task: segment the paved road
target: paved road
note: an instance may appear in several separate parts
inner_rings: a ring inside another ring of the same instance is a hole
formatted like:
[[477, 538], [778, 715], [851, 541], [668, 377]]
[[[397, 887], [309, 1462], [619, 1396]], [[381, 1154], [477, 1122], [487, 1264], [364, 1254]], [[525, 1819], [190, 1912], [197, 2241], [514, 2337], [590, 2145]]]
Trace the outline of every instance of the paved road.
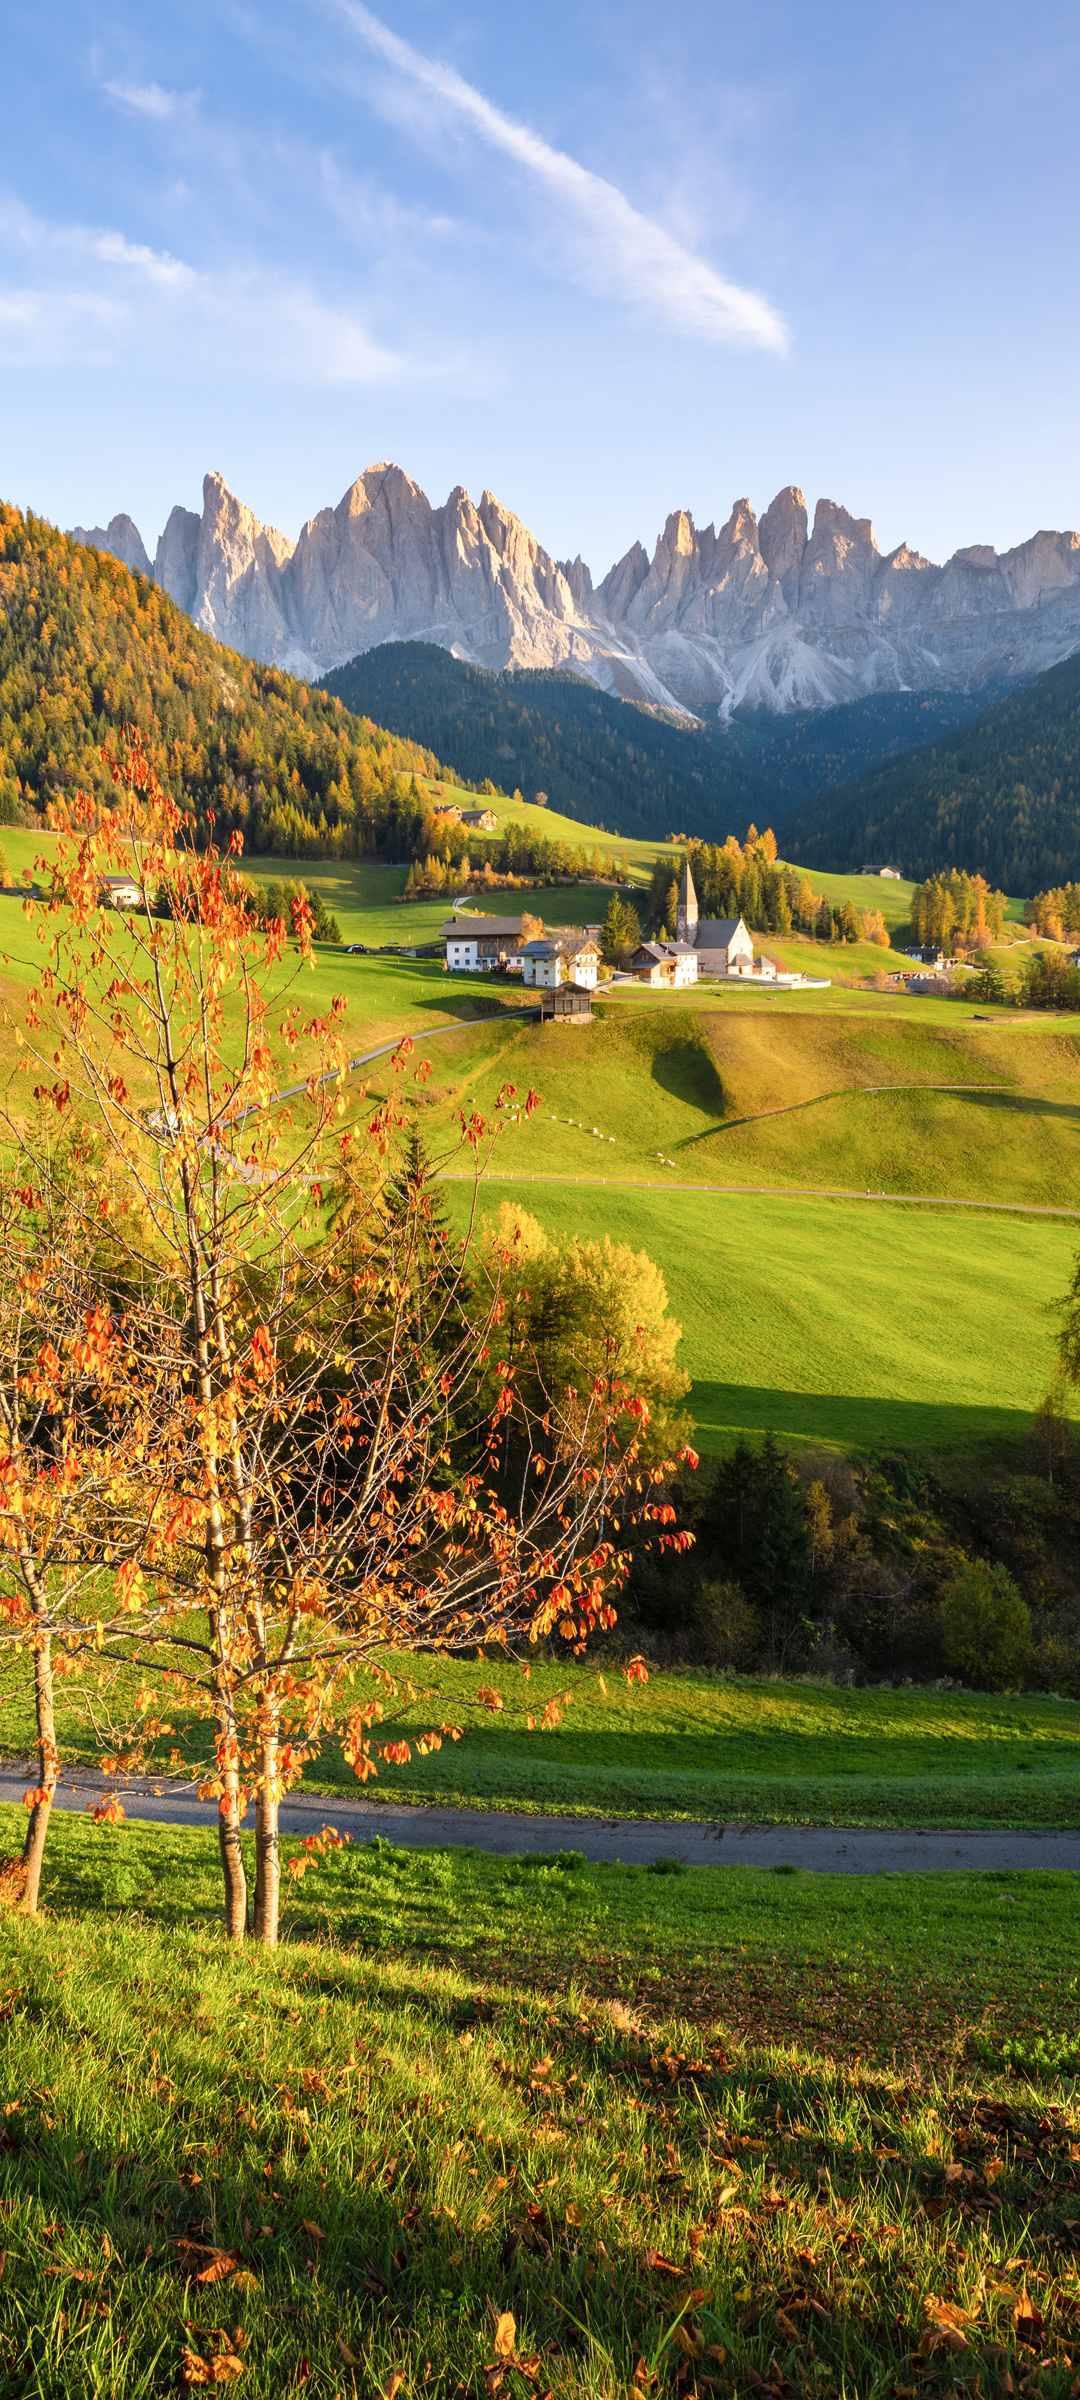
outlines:
[[[574, 1848], [590, 1860], [645, 1864], [662, 1856], [702, 1864], [766, 1867], [789, 1864], [823, 1873], [872, 1874], [918, 1871], [1065, 1869], [1080, 1873], [1080, 1832], [917, 1831], [567, 1818], [435, 1807], [404, 1807], [360, 1798], [294, 1794], [281, 1806], [282, 1831], [305, 1835], [329, 1821], [361, 1843], [379, 1836], [396, 1846], [421, 1848], [465, 1846], [505, 1856]], [[135, 1779], [115, 1785], [128, 1818], [182, 1825], [213, 1825], [218, 1821], [216, 1805], [198, 1800], [193, 1786], [161, 1780]], [[56, 1805], [65, 1810], [84, 1811], [105, 1788], [102, 1776], [76, 1770], [62, 1782]], [[8, 1761], [0, 1765], [0, 1801], [22, 1801], [31, 1767]]]

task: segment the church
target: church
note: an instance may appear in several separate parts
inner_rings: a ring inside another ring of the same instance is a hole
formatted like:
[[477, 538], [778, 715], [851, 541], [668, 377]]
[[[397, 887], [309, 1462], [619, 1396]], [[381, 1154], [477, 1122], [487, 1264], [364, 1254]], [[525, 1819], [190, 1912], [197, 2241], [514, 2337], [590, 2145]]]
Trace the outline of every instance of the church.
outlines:
[[742, 918], [718, 920], [699, 918], [697, 895], [688, 862], [684, 866], [678, 894], [676, 943], [693, 949], [697, 958], [699, 975], [721, 975], [753, 972], [753, 939]]

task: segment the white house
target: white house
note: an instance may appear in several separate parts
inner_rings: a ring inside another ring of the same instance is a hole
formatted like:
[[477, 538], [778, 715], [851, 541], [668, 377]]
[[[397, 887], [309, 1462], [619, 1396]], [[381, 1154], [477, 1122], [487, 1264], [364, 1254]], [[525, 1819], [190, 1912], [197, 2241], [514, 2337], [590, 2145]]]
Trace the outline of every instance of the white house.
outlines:
[[143, 895], [139, 880], [134, 874], [108, 874], [100, 876], [99, 885], [99, 895], [104, 904], [119, 910], [130, 910], [142, 906]]
[[521, 952], [523, 983], [536, 988], [555, 989], [569, 980], [588, 992], [595, 988], [599, 969], [599, 947], [593, 935], [573, 928], [557, 928], [526, 943]]
[[446, 942], [447, 965], [452, 972], [492, 972], [501, 967], [519, 969], [522, 952], [522, 917], [466, 916], [455, 915], [442, 926], [441, 933]]
[[674, 979], [674, 988], [682, 988], [697, 983], [699, 968], [698, 954], [693, 946], [687, 943], [676, 942], [657, 944], [665, 956], [673, 960], [675, 968]]

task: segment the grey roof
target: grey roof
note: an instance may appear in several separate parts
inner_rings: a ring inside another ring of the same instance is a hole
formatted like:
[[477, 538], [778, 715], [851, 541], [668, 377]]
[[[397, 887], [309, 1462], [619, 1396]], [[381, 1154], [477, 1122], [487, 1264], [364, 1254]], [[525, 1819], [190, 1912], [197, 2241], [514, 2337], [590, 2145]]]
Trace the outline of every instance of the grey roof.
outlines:
[[634, 957], [646, 955], [657, 963], [664, 963], [674, 955], [674, 946], [665, 945], [650, 941], [643, 941], [635, 952]]
[[442, 938], [471, 940], [491, 936], [500, 938], [521, 935], [522, 917], [504, 918], [489, 916], [479, 916], [471, 918], [454, 917], [445, 922], [441, 930]]
[[551, 940], [544, 938], [535, 938], [523, 945], [521, 953], [523, 958], [533, 958], [550, 957], [556, 954], [557, 944]]
[[736, 919], [714, 920], [698, 918], [695, 948], [721, 947], [729, 947], [733, 938], [740, 926], [747, 932], [742, 916]]

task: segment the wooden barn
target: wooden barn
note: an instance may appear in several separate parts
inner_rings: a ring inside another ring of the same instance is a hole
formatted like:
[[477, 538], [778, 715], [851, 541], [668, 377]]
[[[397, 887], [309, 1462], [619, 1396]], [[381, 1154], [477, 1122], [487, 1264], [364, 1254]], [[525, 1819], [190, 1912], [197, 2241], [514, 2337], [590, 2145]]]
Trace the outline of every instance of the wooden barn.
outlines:
[[591, 990], [574, 982], [567, 982], [553, 989], [544, 990], [541, 1005], [542, 1022], [560, 1025], [580, 1025], [592, 1022]]

